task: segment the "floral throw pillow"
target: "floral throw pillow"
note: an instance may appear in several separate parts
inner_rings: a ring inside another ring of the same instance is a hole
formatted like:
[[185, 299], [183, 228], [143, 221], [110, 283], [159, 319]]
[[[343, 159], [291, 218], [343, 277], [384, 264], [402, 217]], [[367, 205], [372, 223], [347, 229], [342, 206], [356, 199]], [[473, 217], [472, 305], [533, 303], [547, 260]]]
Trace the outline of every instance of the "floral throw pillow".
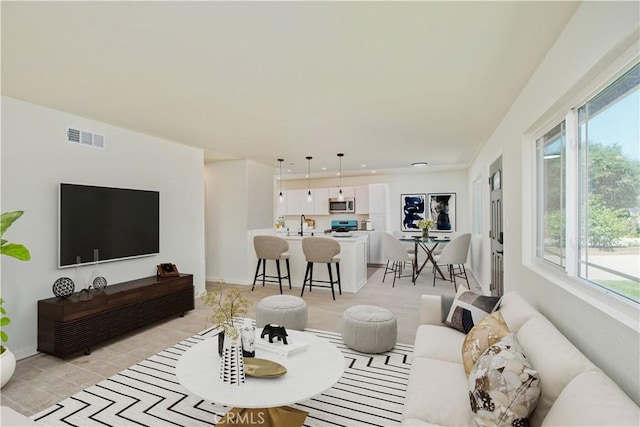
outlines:
[[462, 357], [465, 373], [468, 377], [471, 370], [476, 362], [488, 347], [496, 343], [511, 333], [506, 324], [499, 310], [484, 318], [470, 330], [463, 342], [462, 349]]
[[510, 334], [486, 350], [478, 360], [471, 371], [468, 380], [471, 408], [476, 415], [475, 420], [479, 426], [529, 426], [529, 418], [536, 406], [541, 392], [538, 372], [533, 368], [522, 352], [514, 334]]
[[483, 318], [492, 313], [500, 301], [500, 297], [485, 296], [471, 291], [459, 291], [456, 296], [453, 302], [445, 322], [445, 324], [466, 334]]

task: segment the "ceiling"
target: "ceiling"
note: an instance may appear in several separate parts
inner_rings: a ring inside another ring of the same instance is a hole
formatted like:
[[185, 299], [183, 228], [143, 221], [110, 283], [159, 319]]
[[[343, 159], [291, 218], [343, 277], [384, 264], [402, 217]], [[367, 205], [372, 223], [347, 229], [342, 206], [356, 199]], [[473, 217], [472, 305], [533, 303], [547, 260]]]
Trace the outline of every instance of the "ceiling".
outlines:
[[342, 169], [344, 175], [408, 167], [413, 161], [427, 161], [432, 168], [466, 167], [493, 132], [513, 101], [572, 15], [578, 2], [51, 2], [2, 2], [2, 94], [203, 149], [207, 161], [247, 158], [278, 168], [277, 158], [284, 158], [283, 173], [287, 177], [307, 172], [306, 156], [312, 156], [312, 174], [339, 170], [336, 154], [343, 151]]

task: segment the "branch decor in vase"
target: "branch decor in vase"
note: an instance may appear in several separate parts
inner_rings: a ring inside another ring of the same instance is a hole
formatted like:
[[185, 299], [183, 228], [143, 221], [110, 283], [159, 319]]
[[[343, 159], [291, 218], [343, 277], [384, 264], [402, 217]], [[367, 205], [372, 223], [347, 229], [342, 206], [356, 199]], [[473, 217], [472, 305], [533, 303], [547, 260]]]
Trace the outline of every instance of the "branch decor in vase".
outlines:
[[243, 291], [232, 289], [224, 293], [221, 289], [205, 293], [202, 297], [204, 304], [211, 307], [211, 312], [207, 319], [211, 321], [214, 327], [221, 330], [218, 336], [218, 351], [221, 359], [220, 378], [224, 383], [235, 385], [243, 384], [245, 379], [241, 337], [241, 329], [244, 321], [238, 317], [246, 314], [250, 303], [242, 296]]

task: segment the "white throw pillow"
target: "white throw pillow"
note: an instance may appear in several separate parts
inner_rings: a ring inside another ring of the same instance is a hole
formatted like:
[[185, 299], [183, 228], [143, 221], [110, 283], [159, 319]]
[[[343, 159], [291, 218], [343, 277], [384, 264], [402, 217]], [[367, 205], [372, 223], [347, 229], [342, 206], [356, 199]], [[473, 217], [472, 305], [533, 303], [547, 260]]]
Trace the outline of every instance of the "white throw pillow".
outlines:
[[489, 347], [477, 361], [470, 373], [468, 381], [471, 409], [476, 414], [475, 421], [480, 426], [529, 426], [529, 417], [536, 407], [541, 392], [538, 372], [530, 364], [522, 352], [514, 334], [510, 334], [495, 344]]

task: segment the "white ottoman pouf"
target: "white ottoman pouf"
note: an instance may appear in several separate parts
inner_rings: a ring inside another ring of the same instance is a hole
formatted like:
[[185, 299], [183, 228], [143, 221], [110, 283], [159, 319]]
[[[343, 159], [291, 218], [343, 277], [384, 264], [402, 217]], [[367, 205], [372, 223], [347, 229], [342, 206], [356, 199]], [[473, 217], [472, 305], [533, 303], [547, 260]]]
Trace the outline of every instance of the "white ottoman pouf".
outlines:
[[348, 308], [343, 314], [342, 319], [342, 338], [344, 343], [349, 347], [354, 350], [365, 353], [381, 353], [390, 350], [395, 346], [397, 337], [397, 320], [391, 311], [380, 307], [368, 305], [359, 305]]
[[277, 324], [289, 329], [300, 330], [304, 330], [307, 323], [307, 306], [305, 301], [299, 297], [288, 295], [273, 295], [262, 299], [258, 304], [256, 316], [256, 327], [261, 328], [268, 324]]

